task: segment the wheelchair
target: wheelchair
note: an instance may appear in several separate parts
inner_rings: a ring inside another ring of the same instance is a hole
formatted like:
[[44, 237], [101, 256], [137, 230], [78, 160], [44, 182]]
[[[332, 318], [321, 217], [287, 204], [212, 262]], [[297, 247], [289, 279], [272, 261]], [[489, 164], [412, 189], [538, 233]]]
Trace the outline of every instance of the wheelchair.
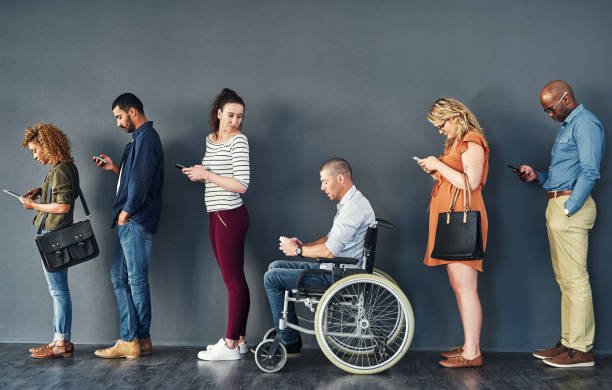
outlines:
[[[279, 333], [273, 328], [267, 331], [255, 350], [255, 362], [262, 371], [270, 373], [281, 371], [287, 360], [287, 351], [280, 341], [283, 330], [290, 328], [306, 334], [315, 335], [319, 346], [325, 355], [334, 365], [347, 372], [355, 374], [375, 374], [389, 369], [405, 355], [411, 343], [414, 332], [414, 316], [410, 302], [394, 280], [384, 272], [374, 268], [376, 243], [379, 226], [394, 230], [394, 224], [383, 219], [378, 219], [367, 228], [362, 255], [362, 267], [357, 269], [345, 267], [359, 263], [359, 259], [348, 258], [314, 259], [320, 263], [332, 263], [332, 269], [305, 269], [298, 279], [294, 289], [285, 291], [284, 308], [279, 323]], [[304, 304], [314, 315], [314, 321], [303, 318], [298, 319], [314, 324], [312, 330], [287, 321], [287, 309], [290, 302]], [[332, 273], [332, 286], [300, 287], [302, 280], [308, 273]]]

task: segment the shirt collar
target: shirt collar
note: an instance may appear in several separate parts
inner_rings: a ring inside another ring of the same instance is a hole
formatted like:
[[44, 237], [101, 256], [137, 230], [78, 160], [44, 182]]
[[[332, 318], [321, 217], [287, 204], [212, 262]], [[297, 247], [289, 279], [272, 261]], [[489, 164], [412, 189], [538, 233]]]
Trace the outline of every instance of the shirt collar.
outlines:
[[337, 210], [340, 210], [346, 202], [350, 200], [357, 191], [356, 187], [357, 186], [353, 185], [352, 186], [343, 197], [339, 203], [337, 205]]
[[147, 121], [137, 128], [132, 134], [133, 139], [134, 139], [143, 132], [147, 128], [151, 128], [153, 124], [153, 122], [151, 121]]
[[580, 104], [568, 115], [562, 123], [563, 127], [564, 126], [570, 123], [580, 112], [584, 110], [584, 108], [583, 104]]

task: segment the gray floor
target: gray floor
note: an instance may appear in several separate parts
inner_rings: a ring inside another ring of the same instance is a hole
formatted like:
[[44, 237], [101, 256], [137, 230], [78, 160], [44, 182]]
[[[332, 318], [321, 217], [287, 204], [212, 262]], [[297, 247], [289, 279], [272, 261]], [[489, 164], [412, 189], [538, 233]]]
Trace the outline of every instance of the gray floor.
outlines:
[[485, 366], [481, 368], [456, 370], [442, 368], [437, 365], [438, 355], [434, 352], [417, 352], [409, 351], [402, 361], [385, 373], [371, 376], [350, 375], [336, 368], [317, 350], [307, 350], [298, 358], [290, 359], [281, 373], [267, 374], [260, 371], [249, 354], [245, 360], [230, 362], [204, 362], [196, 359], [198, 348], [174, 347], [156, 347], [153, 355], [133, 360], [105, 360], [92, 355], [97, 346], [87, 345], [77, 345], [74, 357], [49, 360], [33, 360], [27, 351], [29, 345], [19, 344], [1, 344], [0, 349], [0, 389], [132, 389], [136, 388], [179, 389], [425, 389], [612, 389], [612, 355], [596, 354], [597, 364], [595, 368], [569, 369], [557, 369], [548, 367], [524, 353], [485, 353]]

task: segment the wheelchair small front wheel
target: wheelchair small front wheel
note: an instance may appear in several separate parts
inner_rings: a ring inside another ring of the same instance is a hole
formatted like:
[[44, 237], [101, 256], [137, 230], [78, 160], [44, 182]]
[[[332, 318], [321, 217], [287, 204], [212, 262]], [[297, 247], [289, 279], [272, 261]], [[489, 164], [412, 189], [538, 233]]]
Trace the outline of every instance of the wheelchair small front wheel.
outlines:
[[263, 337], [262, 340], [273, 339], [275, 338], [276, 334], [276, 328], [272, 327], [265, 332]]
[[262, 371], [270, 373], [277, 372], [283, 368], [287, 360], [287, 354], [285, 346], [281, 343], [277, 343], [277, 347], [275, 352], [272, 356], [270, 353], [274, 340], [272, 339], [266, 339], [260, 342], [255, 351], [255, 361], [257, 365]]

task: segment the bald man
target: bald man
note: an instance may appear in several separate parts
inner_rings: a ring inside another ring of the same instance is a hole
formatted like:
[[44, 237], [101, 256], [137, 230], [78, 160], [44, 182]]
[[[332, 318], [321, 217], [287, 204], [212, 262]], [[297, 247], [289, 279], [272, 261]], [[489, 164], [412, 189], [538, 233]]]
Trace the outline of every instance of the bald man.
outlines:
[[571, 87], [564, 81], [556, 80], [548, 83], [541, 91], [540, 102], [543, 109], [553, 119], [562, 124], [551, 153], [550, 165], [547, 172], [536, 171], [529, 165], [520, 166], [520, 176], [523, 181], [541, 184], [549, 200], [546, 212], [546, 223], [551, 253], [552, 264], [561, 293], [561, 339], [555, 347], [534, 352], [533, 356], [554, 367], [589, 367], [595, 364], [592, 351], [595, 329], [592, 296], [587, 268], [588, 234], [596, 219], [596, 205], [590, 194], [600, 175], [599, 170], [605, 147], [605, 138], [602, 125], [594, 115], [577, 102]]

